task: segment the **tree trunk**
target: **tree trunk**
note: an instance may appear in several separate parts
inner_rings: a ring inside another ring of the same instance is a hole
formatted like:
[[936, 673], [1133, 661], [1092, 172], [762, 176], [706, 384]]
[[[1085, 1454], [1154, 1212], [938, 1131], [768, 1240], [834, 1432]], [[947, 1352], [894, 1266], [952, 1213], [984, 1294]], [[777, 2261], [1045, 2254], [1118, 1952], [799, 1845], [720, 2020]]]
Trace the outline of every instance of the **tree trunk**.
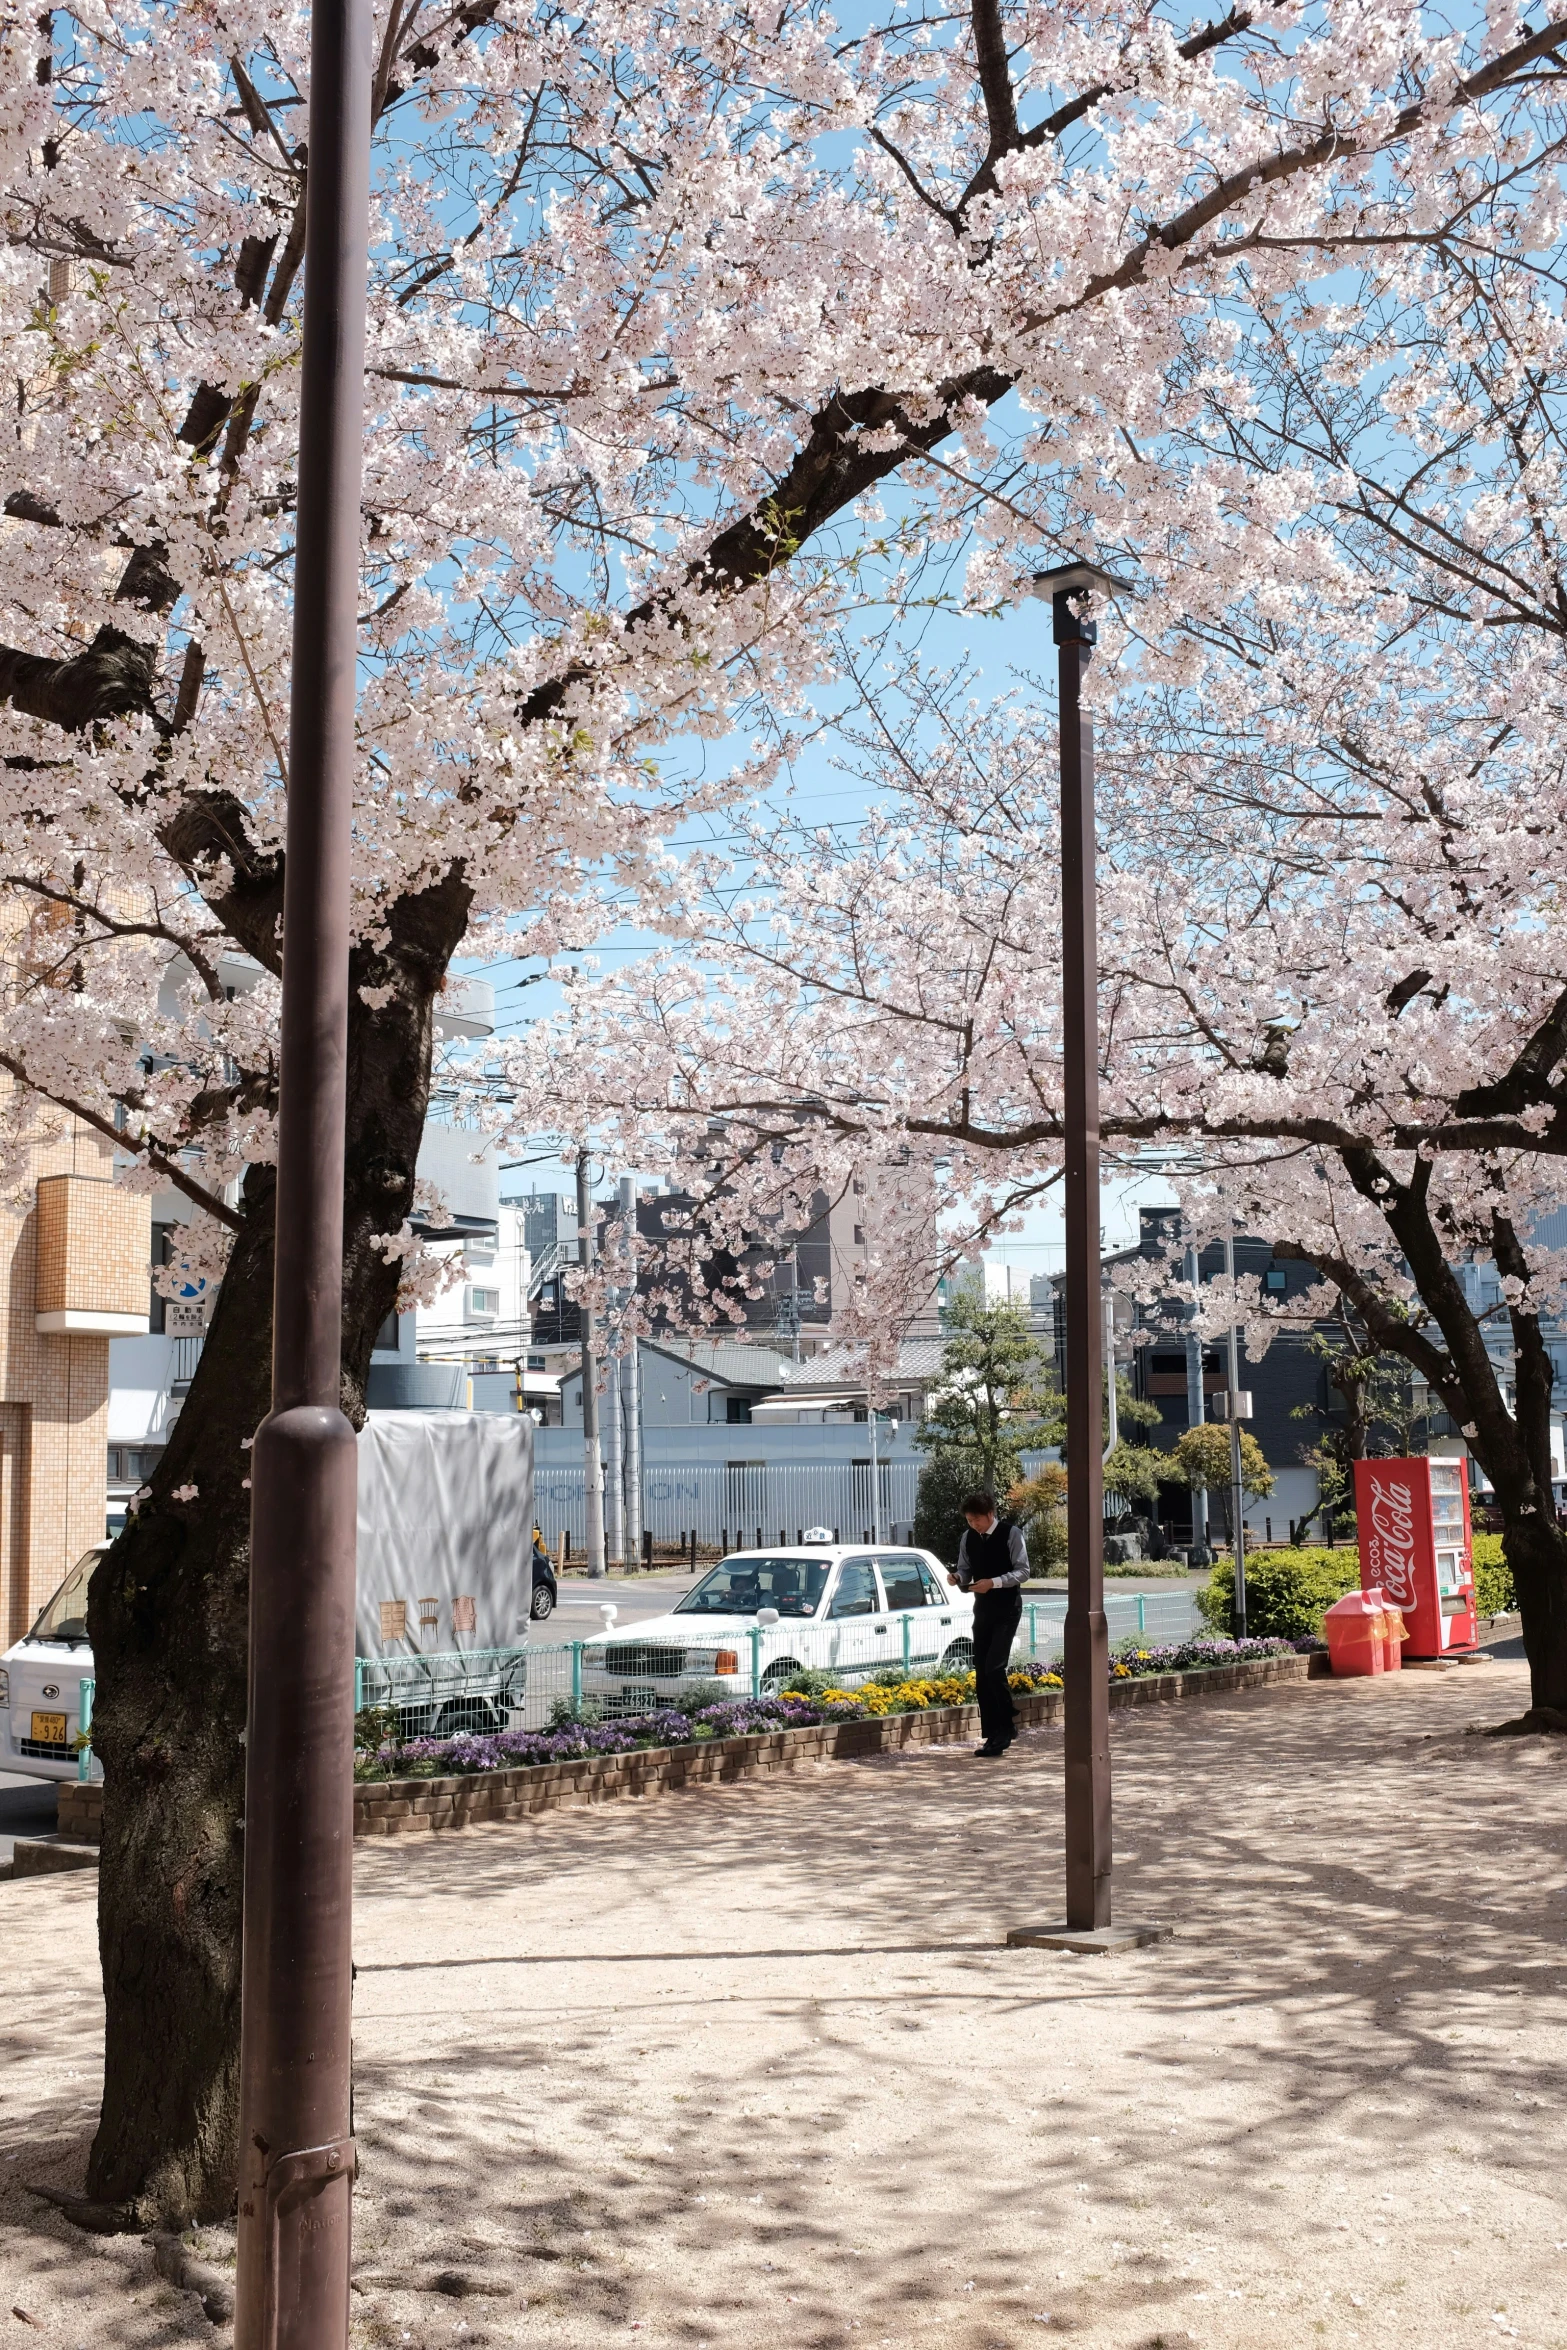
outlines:
[[[239, 1231], [193, 1382], [144, 1504], [93, 1576], [88, 1614], [97, 1683], [92, 1737], [105, 1771], [98, 1931], [107, 2011], [104, 2100], [88, 2171], [88, 2195], [119, 2210], [125, 2226], [178, 2226], [228, 2213], [236, 2188], [243, 1823], [250, 1523], [249, 1441], [270, 1406], [274, 1174], [258, 1167], [245, 1178]], [[409, 1212], [430, 1084], [434, 998], [466, 923], [467, 893], [452, 879], [395, 908], [387, 950], [355, 958], [349, 1040], [343, 1363], [343, 1408], [359, 1426], [374, 1335], [395, 1304], [400, 1267], [387, 1263], [373, 1236], [398, 1232]], [[357, 988], [392, 983], [396, 994], [381, 1010], [367, 1010]]]
[[1524, 1647], [1531, 1673], [1531, 1715], [1556, 1718], [1539, 1724], [1567, 1730], [1567, 1540], [1537, 1507], [1524, 1514], [1508, 1508], [1508, 1496], [1496, 1488], [1503, 1508], [1503, 1545], [1521, 1611]]

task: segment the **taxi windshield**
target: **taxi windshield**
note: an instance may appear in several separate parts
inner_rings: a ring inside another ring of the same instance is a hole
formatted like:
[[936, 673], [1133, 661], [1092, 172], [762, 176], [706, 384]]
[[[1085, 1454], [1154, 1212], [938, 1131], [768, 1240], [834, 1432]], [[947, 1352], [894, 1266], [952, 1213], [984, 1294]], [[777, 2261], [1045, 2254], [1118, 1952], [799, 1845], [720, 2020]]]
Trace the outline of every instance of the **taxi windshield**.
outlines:
[[675, 1613], [754, 1616], [763, 1607], [774, 1608], [781, 1617], [808, 1617], [816, 1614], [830, 1569], [830, 1560], [750, 1554], [722, 1560], [676, 1605]]
[[72, 1569], [40, 1614], [26, 1638], [37, 1641], [50, 1641], [68, 1644], [86, 1643], [88, 1638], [86, 1617], [88, 1584], [92, 1573], [104, 1551], [95, 1547], [85, 1554]]

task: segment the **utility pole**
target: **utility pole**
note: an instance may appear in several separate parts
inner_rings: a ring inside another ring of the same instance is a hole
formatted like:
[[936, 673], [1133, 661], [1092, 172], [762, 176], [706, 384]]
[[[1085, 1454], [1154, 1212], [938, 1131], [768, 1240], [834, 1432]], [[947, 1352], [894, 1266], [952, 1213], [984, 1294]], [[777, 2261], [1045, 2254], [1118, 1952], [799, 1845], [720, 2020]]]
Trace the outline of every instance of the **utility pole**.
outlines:
[[354, 1431], [341, 1409], [342, 1275], [352, 825], [356, 715], [372, 56], [370, 0], [316, 0], [312, 12], [307, 215], [285, 865], [271, 1410], [253, 1443], [235, 2350], [345, 2350], [348, 2337], [352, 2179], [356, 2168], [351, 2119], [352, 1775], [357, 1465]]
[[[603, 1466], [599, 1442], [598, 1366], [591, 1301], [584, 1295], [579, 1308], [584, 1454], [585, 1546], [589, 1578], [603, 1578], [605, 1571]], [[585, 1149], [577, 1154], [576, 1173], [579, 1266], [586, 1272], [590, 1270], [594, 1259], [593, 1205], [590, 1197], [589, 1156]]]
[[879, 1506], [879, 1463], [876, 1432], [877, 1416], [873, 1392], [868, 1385], [867, 1392], [869, 1441], [870, 1445], [872, 1540], [878, 1546], [882, 1539]]
[[[1231, 1467], [1231, 1514], [1234, 1561], [1234, 1607], [1237, 1638], [1246, 1638], [1246, 1596], [1244, 1496], [1242, 1464], [1238, 1332], [1233, 1318], [1228, 1327], [1228, 1348], [1229, 1416]], [[1233, 1235], [1227, 1231], [1224, 1242], [1224, 1268], [1231, 1292], [1231, 1308], [1233, 1317], [1235, 1269]]]
[[[624, 1464], [624, 1501], [627, 1553], [633, 1564], [641, 1559], [643, 1532], [641, 1461], [641, 1399], [639, 1342], [634, 1327], [627, 1339], [621, 1365], [622, 1420]], [[636, 1179], [630, 1176], [621, 1178], [620, 1199], [629, 1265], [629, 1302], [634, 1322], [638, 1283], [636, 1245]]]
[[607, 1372], [603, 1416], [604, 1504], [606, 1563], [611, 1573], [624, 1562], [627, 1551], [623, 1471], [624, 1435], [621, 1401], [620, 1362], [612, 1352], [610, 1323], [620, 1310], [623, 1294], [618, 1282], [609, 1292], [609, 1316], [606, 1323], [605, 1352]]
[[1086, 612], [1088, 597], [1126, 586], [1093, 565], [1070, 564], [1036, 575], [1031, 592], [1052, 604], [1054, 642], [1058, 648], [1065, 1146], [1064, 1156], [1068, 1593], [1064, 1626], [1066, 1926], [1011, 1929], [1008, 1943], [1102, 1950], [1129, 1947], [1163, 1937], [1157, 1928], [1113, 1928], [1111, 1895], [1112, 1819], [1108, 1708], [1109, 1650], [1103, 1591], [1103, 1381], [1096, 854], [1092, 725], [1080, 695], [1098, 633]]
[[[1206, 1416], [1203, 1344], [1196, 1327], [1198, 1310], [1195, 1293], [1200, 1285], [1200, 1267], [1195, 1247], [1188, 1245], [1185, 1254], [1184, 1275], [1193, 1292], [1193, 1299], [1187, 1313], [1188, 1328], [1185, 1343], [1186, 1354], [1188, 1421], [1191, 1427], [1203, 1426]], [[1193, 1544], [1206, 1547], [1208, 1537], [1207, 1492], [1205, 1487], [1193, 1487], [1192, 1492], [1192, 1522]]]

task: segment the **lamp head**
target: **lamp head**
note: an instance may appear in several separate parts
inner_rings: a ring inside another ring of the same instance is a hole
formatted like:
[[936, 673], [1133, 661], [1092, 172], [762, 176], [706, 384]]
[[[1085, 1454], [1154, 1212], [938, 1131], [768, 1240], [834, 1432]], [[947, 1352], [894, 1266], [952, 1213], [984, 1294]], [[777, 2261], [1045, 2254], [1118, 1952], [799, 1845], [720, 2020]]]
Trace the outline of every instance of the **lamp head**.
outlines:
[[1108, 595], [1134, 593], [1132, 583], [1118, 578], [1090, 563], [1076, 562], [1048, 568], [1033, 575], [1029, 593], [1053, 604], [1053, 640], [1058, 645], [1077, 642], [1091, 646], [1097, 642], [1097, 626], [1085, 616], [1086, 599], [1092, 594]]

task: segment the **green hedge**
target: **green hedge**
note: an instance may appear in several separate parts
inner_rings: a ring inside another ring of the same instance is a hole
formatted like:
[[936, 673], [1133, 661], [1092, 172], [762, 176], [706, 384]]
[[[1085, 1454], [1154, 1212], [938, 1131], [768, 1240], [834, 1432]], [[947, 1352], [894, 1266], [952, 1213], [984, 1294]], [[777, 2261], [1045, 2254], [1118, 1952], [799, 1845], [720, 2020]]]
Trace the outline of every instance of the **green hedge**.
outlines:
[[1517, 1604], [1512, 1574], [1503, 1557], [1503, 1538], [1498, 1535], [1476, 1534], [1472, 1545], [1477, 1610], [1480, 1615], [1487, 1616], [1514, 1612]]
[[[1358, 1549], [1353, 1546], [1333, 1549], [1322, 1547], [1260, 1551], [1247, 1557], [1247, 1635], [1294, 1638], [1321, 1633], [1322, 1613], [1337, 1599], [1360, 1585]], [[1477, 1611], [1482, 1617], [1511, 1612], [1516, 1606], [1511, 1572], [1503, 1560], [1501, 1536], [1477, 1534], [1473, 1542]], [[1199, 1611], [1213, 1631], [1233, 1637], [1233, 1565], [1226, 1557], [1215, 1566], [1208, 1585], [1196, 1594]]]
[[[1324, 1609], [1359, 1584], [1358, 1551], [1354, 1548], [1304, 1548], [1259, 1551], [1247, 1557], [1247, 1636], [1295, 1638], [1320, 1633]], [[1208, 1585], [1196, 1594], [1198, 1607], [1210, 1627], [1221, 1635], [1234, 1637], [1233, 1564], [1227, 1557], [1216, 1564]]]

